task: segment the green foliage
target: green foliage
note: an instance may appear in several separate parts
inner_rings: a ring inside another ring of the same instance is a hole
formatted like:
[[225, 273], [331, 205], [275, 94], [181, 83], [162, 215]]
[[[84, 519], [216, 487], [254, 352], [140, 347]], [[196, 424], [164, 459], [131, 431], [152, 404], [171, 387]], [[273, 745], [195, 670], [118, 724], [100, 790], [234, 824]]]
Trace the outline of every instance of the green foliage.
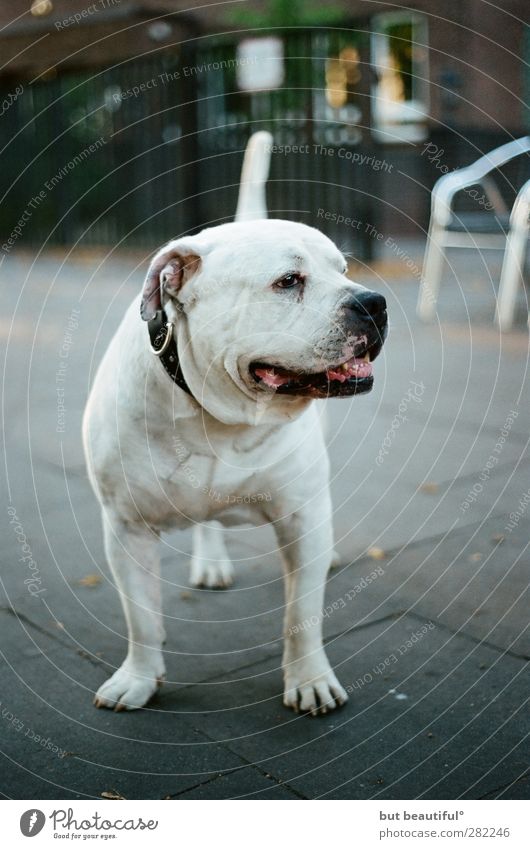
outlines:
[[303, 0], [269, 0], [264, 11], [257, 11], [246, 9], [234, 9], [226, 17], [227, 22], [248, 28], [265, 29], [270, 29], [287, 27], [329, 25], [342, 21], [344, 17], [343, 9], [337, 6], [323, 4], [319, 6], [307, 3]]

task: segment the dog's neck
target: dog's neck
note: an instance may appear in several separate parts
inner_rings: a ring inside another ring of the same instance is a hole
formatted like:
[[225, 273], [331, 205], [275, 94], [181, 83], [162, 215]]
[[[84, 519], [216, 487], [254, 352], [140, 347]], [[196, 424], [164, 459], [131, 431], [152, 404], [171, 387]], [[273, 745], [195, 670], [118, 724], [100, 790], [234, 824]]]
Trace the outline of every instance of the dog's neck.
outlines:
[[162, 307], [148, 323], [148, 331], [153, 355], [157, 356], [170, 379], [181, 389], [193, 398], [193, 395], [186, 381], [180, 364], [176, 339], [174, 332], [175, 322], [170, 316], [166, 310]]

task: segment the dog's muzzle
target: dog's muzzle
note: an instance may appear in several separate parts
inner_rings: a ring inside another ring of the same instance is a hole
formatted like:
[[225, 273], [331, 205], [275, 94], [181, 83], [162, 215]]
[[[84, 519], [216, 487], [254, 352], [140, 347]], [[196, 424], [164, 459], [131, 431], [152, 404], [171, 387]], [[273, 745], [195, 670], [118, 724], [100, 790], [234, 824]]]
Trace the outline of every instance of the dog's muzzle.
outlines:
[[385, 297], [373, 291], [366, 290], [348, 299], [342, 307], [345, 347], [349, 347], [352, 352], [348, 358], [327, 367], [321, 371], [305, 372], [295, 368], [287, 368], [280, 364], [257, 361], [250, 364], [250, 375], [257, 384], [263, 388], [277, 393], [318, 398], [350, 396], [370, 391], [373, 385], [373, 376], [372, 363], [380, 352], [386, 338], [388, 323]]

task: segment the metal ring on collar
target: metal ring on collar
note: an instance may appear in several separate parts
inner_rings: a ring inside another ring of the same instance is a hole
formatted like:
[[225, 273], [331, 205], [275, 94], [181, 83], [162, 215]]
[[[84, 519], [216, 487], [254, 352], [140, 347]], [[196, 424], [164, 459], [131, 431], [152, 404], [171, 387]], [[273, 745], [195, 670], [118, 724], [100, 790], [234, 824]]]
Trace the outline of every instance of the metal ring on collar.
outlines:
[[151, 350], [155, 356], [160, 357], [167, 349], [171, 341], [172, 336], [174, 327], [174, 323], [170, 321], [167, 325], [166, 336], [162, 345], [159, 349], [155, 349], [151, 344]]

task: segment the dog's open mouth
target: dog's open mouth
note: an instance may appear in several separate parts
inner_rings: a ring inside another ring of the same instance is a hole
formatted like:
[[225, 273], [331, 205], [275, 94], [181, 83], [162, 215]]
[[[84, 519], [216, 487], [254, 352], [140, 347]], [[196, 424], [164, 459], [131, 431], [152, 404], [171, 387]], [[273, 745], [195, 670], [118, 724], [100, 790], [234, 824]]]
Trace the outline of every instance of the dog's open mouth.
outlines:
[[277, 393], [318, 397], [336, 397], [353, 395], [369, 391], [373, 385], [373, 372], [370, 351], [360, 356], [353, 357], [342, 363], [328, 368], [323, 371], [306, 373], [293, 370], [289, 370], [277, 365], [257, 361], [250, 364], [250, 373], [254, 381], [264, 388]]

